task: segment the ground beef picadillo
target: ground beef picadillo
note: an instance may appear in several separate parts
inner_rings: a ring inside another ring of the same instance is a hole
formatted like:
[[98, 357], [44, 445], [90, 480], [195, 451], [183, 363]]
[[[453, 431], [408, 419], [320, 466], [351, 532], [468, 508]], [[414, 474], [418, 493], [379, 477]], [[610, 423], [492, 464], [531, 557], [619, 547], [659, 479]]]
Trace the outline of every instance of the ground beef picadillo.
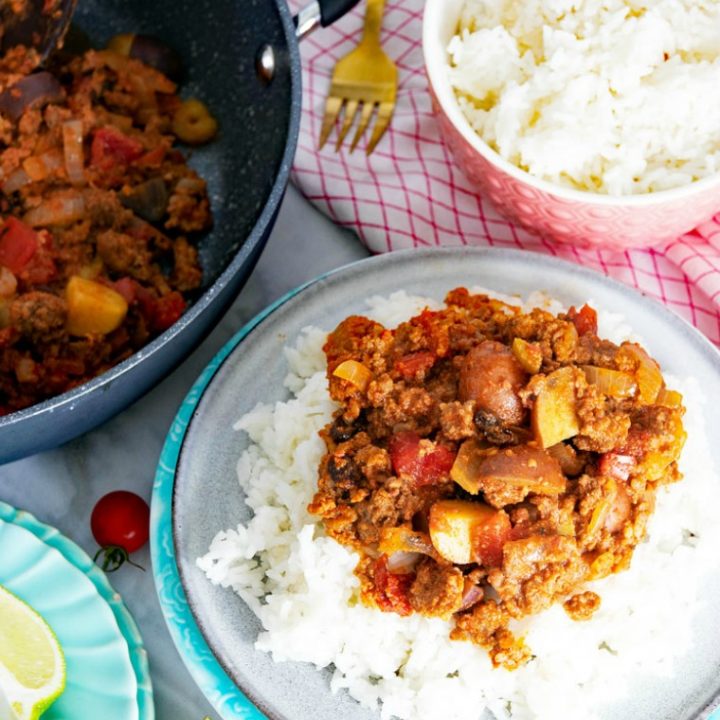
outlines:
[[308, 510], [322, 517], [327, 534], [361, 554], [357, 568], [363, 601], [384, 611], [454, 619], [451, 638], [472, 641], [487, 649], [494, 664], [513, 669], [530, 660], [532, 651], [511, 630], [512, 622], [560, 602], [573, 620], [588, 620], [601, 604], [600, 596], [584, 588], [585, 583], [628, 568], [635, 547], [643, 539], [659, 485], [680, 479], [676, 463], [685, 440], [682, 397], [666, 387], [658, 365], [640, 346], [627, 342], [619, 346], [597, 337], [597, 313], [587, 305], [556, 316], [537, 308], [526, 314], [497, 300], [459, 288], [448, 293], [445, 310], [425, 311], [392, 331], [365, 317], [349, 316], [330, 334], [324, 349], [327, 357], [330, 394], [341, 406], [322, 433], [327, 449], [321, 463], [317, 492]]
[[206, 185], [176, 148], [173, 121], [181, 104], [176, 84], [158, 70], [113, 50], [92, 50], [73, 56], [60, 54], [45, 68], [34, 70], [33, 54], [18, 46], [0, 59], [0, 415], [18, 410], [83, 383], [134, 353], [179, 318], [203, 279], [194, 240], [212, 224]]

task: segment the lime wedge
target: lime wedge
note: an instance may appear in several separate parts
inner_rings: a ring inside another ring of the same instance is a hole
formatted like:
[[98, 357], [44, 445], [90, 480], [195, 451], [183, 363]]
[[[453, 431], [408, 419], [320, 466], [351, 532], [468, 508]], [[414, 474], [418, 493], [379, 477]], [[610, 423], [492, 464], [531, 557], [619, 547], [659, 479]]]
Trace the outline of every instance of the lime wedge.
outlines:
[[[5, 588], [0, 585], [0, 694], [4, 699], [0, 699], [0, 719], [36, 720], [62, 692], [65, 686], [66, 674], [65, 660], [57, 638], [50, 627], [37, 612]], [[9, 708], [3, 715], [3, 706]]]

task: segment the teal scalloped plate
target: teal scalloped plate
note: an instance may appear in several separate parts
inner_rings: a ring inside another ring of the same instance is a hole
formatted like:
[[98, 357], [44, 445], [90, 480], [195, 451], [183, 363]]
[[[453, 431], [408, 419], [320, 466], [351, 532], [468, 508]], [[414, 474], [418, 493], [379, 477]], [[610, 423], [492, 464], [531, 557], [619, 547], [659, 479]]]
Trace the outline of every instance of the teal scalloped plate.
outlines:
[[0, 583], [34, 608], [50, 625], [61, 643], [67, 663], [67, 679], [65, 691], [43, 716], [43, 720], [155, 720], [153, 696], [146, 652], [138, 629], [119, 595], [113, 590], [104, 574], [83, 550], [55, 529], [40, 522], [32, 515], [0, 502]]

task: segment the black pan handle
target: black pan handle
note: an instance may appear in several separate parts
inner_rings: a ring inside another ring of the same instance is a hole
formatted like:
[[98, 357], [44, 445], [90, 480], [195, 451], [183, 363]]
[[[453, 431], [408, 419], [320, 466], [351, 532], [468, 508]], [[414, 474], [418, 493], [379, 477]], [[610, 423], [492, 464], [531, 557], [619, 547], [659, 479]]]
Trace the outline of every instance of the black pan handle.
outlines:
[[321, 20], [321, 25], [325, 27], [335, 22], [357, 5], [359, 0], [320, 0]]
[[325, 27], [333, 23], [352, 9], [360, 0], [314, 0], [309, 4], [302, 8], [294, 19], [298, 39], [301, 40], [309, 34], [319, 26]]
[[[313, 0], [307, 6], [303, 7], [293, 19], [296, 29], [296, 36], [298, 40], [302, 40], [319, 26], [325, 27], [333, 23], [347, 13], [357, 4], [360, 0]], [[265, 85], [269, 85], [272, 81], [275, 73], [276, 66], [275, 49], [270, 45], [266, 44], [259, 49], [256, 56], [256, 73], [261, 82]]]

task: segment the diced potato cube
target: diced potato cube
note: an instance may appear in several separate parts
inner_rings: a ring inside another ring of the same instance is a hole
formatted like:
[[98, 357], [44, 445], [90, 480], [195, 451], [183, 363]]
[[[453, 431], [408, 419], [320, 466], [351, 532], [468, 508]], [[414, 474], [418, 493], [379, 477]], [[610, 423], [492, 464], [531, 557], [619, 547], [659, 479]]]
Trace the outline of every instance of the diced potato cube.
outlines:
[[66, 298], [68, 310], [67, 321], [67, 329], [70, 334], [80, 336], [95, 334], [106, 335], [119, 327], [127, 314], [128, 304], [121, 294], [103, 284], [77, 276], [71, 276], [66, 288]]
[[574, 369], [570, 367], [562, 367], [549, 374], [542, 385], [534, 402], [531, 415], [531, 422], [535, 438], [542, 448], [547, 448], [578, 434], [580, 429], [579, 422], [576, 411], [575, 378]]
[[441, 500], [432, 505], [429, 516], [429, 530], [432, 543], [439, 554], [448, 561], [458, 564], [466, 564], [476, 560], [475, 545], [479, 527], [490, 521], [496, 515], [497, 511], [483, 503], [460, 500]]
[[333, 371], [333, 375], [349, 382], [360, 390], [364, 391], [372, 378], [372, 372], [363, 364], [354, 360], [346, 360], [338, 365]]
[[521, 338], [514, 338], [512, 345], [512, 351], [516, 359], [525, 371], [530, 374], [534, 374], [538, 373], [542, 364], [543, 357], [541, 348], [537, 344], [528, 342]]

